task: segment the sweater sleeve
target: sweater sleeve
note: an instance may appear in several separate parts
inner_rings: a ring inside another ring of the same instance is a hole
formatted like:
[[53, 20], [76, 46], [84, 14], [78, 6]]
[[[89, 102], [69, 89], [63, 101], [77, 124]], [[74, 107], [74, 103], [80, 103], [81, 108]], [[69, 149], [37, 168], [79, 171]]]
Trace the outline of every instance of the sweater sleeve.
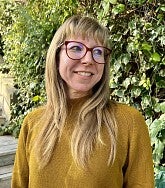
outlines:
[[14, 165], [12, 177], [11, 188], [28, 188], [29, 174], [29, 170], [27, 158], [26, 151], [26, 141], [28, 133], [28, 119], [27, 116], [24, 120], [24, 121], [21, 128], [19, 137], [18, 141], [18, 145], [16, 153]]
[[129, 119], [131, 119], [129, 126], [128, 150], [127, 164], [125, 170], [124, 179], [124, 183], [123, 187], [126, 188], [154, 188], [154, 176], [153, 167], [152, 152], [149, 134], [148, 131], [147, 126], [143, 117], [138, 111], [133, 108], [130, 108], [131, 110], [129, 114]]

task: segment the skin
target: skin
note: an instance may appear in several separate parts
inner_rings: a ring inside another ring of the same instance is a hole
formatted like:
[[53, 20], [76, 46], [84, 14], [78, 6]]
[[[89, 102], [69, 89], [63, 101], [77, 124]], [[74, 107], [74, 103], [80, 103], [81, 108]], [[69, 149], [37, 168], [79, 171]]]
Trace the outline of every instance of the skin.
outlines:
[[[61, 48], [59, 62], [59, 71], [60, 75], [65, 82], [67, 87], [67, 94], [69, 98], [79, 98], [91, 94], [93, 86], [100, 81], [101, 78], [103, 74], [104, 68], [104, 64], [99, 64], [97, 63], [93, 60], [91, 52], [89, 50], [87, 53], [82, 59], [78, 60], [73, 60], [68, 57], [66, 53], [65, 46], [64, 44]], [[87, 38], [83, 39], [80, 37], [72, 38], [74, 37], [65, 40], [70, 41], [76, 41], [81, 42], [90, 48], [102, 45], [91, 38]]]

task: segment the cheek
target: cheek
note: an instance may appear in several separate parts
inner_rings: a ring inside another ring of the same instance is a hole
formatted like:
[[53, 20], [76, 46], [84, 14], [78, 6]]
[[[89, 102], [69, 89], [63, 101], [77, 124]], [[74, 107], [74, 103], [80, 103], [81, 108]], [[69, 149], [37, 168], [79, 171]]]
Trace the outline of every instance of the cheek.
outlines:
[[58, 60], [59, 58], [58, 64], [59, 72], [62, 78], [63, 77], [63, 73], [64, 75], [67, 67], [67, 65], [66, 61], [67, 63], [66, 57], [64, 53], [60, 52], [59, 56]]
[[66, 67], [64, 62], [59, 61], [59, 72], [60, 76], [64, 79], [67, 71], [67, 67]]
[[102, 76], [104, 73], [104, 65], [99, 65], [101, 66], [97, 68], [99, 69], [97, 69], [101, 79], [102, 77]]

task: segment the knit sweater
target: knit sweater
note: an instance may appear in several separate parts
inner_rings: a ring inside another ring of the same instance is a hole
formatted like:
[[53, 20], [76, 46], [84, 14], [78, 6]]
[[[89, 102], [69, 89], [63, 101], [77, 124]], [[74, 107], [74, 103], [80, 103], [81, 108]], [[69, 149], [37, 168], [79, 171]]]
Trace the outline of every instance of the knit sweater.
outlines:
[[71, 134], [74, 128], [77, 115], [82, 104], [81, 99], [70, 100], [72, 107], [70, 115], [67, 118], [65, 127], [60, 140], [55, 147], [54, 152], [50, 161], [44, 169], [39, 169], [34, 150], [32, 149], [34, 140], [39, 133], [39, 129], [35, 127], [42, 116], [44, 112], [44, 108], [40, 108], [28, 114], [23, 123], [20, 133], [17, 151], [16, 153], [12, 179], [12, 188], [153, 188], [154, 186], [153, 165], [150, 141], [148, 130], [143, 117], [135, 108], [120, 104], [113, 104], [116, 121], [118, 126], [117, 149], [116, 157], [114, 163], [108, 166], [108, 162], [110, 142], [109, 136], [106, 127], [102, 126], [101, 133], [101, 138], [105, 144], [97, 144], [90, 158], [89, 164], [87, 170], [77, 166], [74, 161], [71, 152], [70, 146]]

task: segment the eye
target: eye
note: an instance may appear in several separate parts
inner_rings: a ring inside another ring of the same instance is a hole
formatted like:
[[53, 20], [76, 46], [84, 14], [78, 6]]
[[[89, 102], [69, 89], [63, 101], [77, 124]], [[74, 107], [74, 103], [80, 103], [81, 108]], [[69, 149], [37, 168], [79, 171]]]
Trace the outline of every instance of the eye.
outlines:
[[104, 53], [103, 49], [99, 48], [94, 48], [93, 51], [93, 55], [99, 56], [103, 56], [104, 54]]
[[68, 50], [74, 52], [81, 52], [83, 49], [80, 45], [76, 44], [72, 44], [68, 45]]

